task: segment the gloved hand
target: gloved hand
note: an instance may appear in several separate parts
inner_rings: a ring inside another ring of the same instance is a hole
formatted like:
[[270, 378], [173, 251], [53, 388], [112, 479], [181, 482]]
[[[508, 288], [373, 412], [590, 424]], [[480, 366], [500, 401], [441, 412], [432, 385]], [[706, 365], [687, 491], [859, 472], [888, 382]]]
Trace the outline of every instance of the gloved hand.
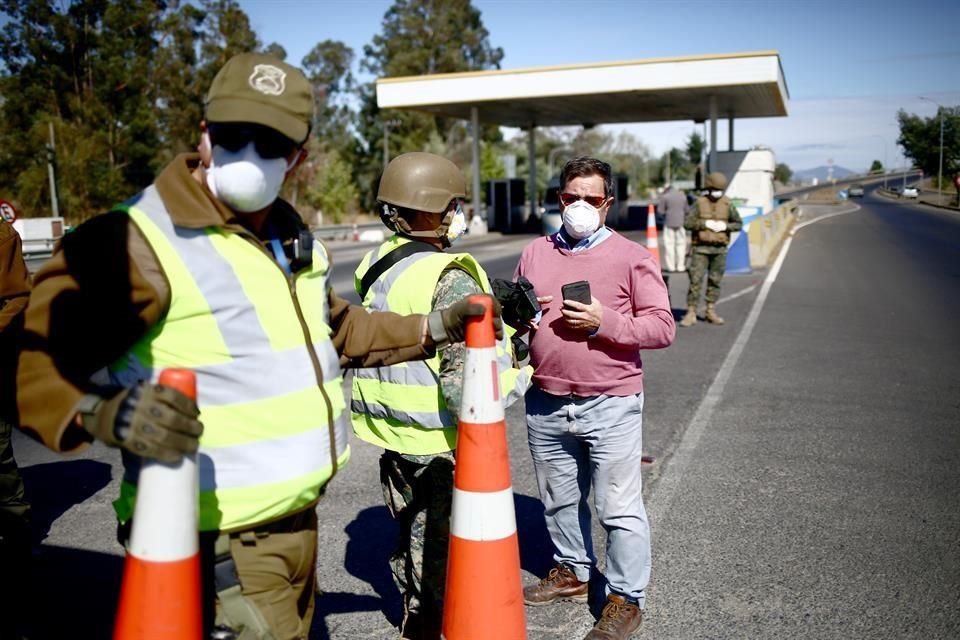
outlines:
[[711, 219], [707, 219], [704, 224], [707, 228], [713, 231], [717, 232], [721, 232], [726, 230], [727, 226], [726, 222], [719, 220]]
[[109, 446], [122, 447], [139, 456], [171, 463], [177, 462], [186, 454], [195, 453], [198, 448], [198, 441], [204, 426], [198, 421], [199, 411], [195, 402], [178, 391], [170, 387], [143, 382], [139, 385], [123, 391], [109, 398], [89, 396], [85, 399], [80, 411], [81, 423], [86, 431]]
[[[465, 337], [467, 318], [474, 316], [481, 316], [485, 313], [482, 305], [470, 302], [467, 297], [444, 309], [432, 312], [428, 316], [428, 325], [431, 337], [438, 346], [454, 342], [462, 342]], [[492, 300], [493, 308], [493, 322], [497, 339], [501, 339], [503, 335], [503, 326], [501, 316], [501, 306], [494, 297], [487, 294], [476, 294], [486, 296]]]

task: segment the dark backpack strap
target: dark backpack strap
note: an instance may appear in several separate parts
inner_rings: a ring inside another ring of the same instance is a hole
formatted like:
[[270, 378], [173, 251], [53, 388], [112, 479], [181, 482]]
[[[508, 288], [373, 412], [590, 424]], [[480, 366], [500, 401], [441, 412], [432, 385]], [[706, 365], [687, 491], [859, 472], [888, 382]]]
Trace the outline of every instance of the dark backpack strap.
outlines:
[[433, 245], [423, 242], [415, 241], [411, 241], [394, 249], [381, 258], [369, 268], [361, 280], [359, 293], [361, 300], [364, 300], [369, 289], [379, 277], [399, 261], [409, 256], [419, 252], [433, 251], [434, 252], [442, 252], [442, 250]]

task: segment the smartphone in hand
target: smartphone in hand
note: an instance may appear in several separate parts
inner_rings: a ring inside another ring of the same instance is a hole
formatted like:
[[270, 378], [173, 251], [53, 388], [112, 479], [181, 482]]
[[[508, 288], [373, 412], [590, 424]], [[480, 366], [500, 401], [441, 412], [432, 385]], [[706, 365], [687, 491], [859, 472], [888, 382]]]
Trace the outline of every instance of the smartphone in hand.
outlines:
[[589, 305], [591, 302], [591, 297], [590, 286], [588, 281], [583, 280], [562, 285], [562, 296], [564, 300], [574, 300]]

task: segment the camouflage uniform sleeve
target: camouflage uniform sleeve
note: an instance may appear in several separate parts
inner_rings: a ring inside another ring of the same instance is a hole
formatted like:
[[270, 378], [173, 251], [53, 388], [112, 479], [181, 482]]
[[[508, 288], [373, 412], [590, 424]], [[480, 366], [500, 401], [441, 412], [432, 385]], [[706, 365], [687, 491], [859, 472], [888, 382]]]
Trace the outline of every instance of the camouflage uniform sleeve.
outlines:
[[[462, 392], [462, 382], [465, 354], [465, 347], [463, 343], [454, 343], [442, 349], [440, 367], [440, 386], [448, 408], [454, 418], [458, 418]], [[442, 273], [434, 293], [431, 310], [443, 309], [471, 294], [481, 293], [482, 289], [469, 273], [458, 267], [450, 266]]]

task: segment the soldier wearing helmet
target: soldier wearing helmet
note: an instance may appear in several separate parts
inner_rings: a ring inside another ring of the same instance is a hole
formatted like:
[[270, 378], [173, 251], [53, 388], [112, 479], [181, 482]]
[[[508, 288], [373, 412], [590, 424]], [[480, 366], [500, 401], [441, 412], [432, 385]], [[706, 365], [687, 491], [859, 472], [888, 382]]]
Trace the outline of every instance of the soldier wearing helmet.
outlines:
[[[386, 504], [399, 526], [399, 541], [390, 561], [393, 575], [404, 600], [404, 616], [400, 629], [400, 638], [440, 639], [453, 482], [454, 457], [465, 351], [463, 344], [449, 344], [429, 360], [397, 366], [357, 369], [354, 374], [351, 411], [354, 432], [360, 439], [385, 449], [380, 459], [381, 483]], [[492, 290], [483, 268], [470, 254], [446, 252], [468, 228], [461, 203], [466, 194], [464, 174], [453, 162], [435, 154], [415, 152], [398, 156], [384, 169], [377, 195], [381, 218], [394, 235], [364, 257], [356, 272], [357, 291], [367, 309], [385, 311], [442, 309], [468, 295]], [[496, 346], [505, 407], [523, 395], [528, 386], [532, 368], [516, 369], [508, 333]]]
[[716, 304], [719, 298], [721, 281], [725, 270], [727, 249], [730, 241], [730, 233], [742, 229], [742, 220], [736, 208], [724, 194], [728, 184], [726, 176], [718, 172], [711, 172], [706, 176], [704, 192], [697, 200], [684, 222], [684, 228], [692, 233], [691, 249], [692, 255], [690, 266], [688, 270], [690, 282], [687, 300], [687, 311], [680, 323], [685, 328], [697, 323], [697, 307], [699, 303], [702, 283], [705, 273], [707, 278], [705, 319], [712, 324], [723, 324], [724, 320], [716, 313]]

